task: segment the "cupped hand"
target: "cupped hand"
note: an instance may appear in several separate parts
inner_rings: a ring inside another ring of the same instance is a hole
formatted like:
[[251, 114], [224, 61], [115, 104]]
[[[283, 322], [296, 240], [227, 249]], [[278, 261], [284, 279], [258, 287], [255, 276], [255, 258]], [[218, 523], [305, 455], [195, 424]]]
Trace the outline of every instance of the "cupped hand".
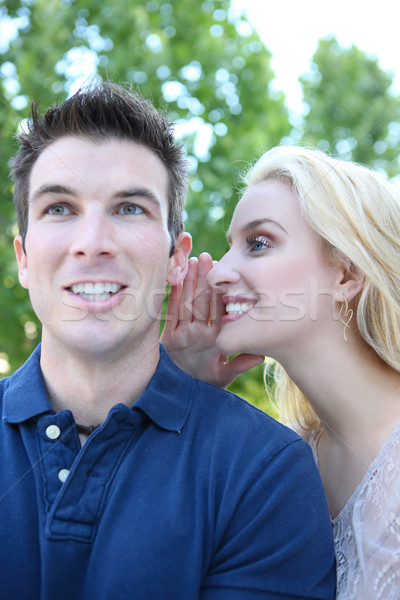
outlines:
[[173, 360], [183, 369], [195, 377], [221, 387], [226, 387], [234, 381], [237, 376], [263, 362], [264, 356], [246, 354], [240, 354], [229, 360], [227, 355], [221, 354], [216, 346], [216, 342], [220, 328], [220, 318], [225, 312], [223, 304], [218, 293], [208, 285], [207, 276], [214, 263], [209, 253], [202, 253], [198, 259], [194, 257], [189, 260], [187, 276], [182, 284], [171, 288], [165, 324], [160, 340], [167, 350]]

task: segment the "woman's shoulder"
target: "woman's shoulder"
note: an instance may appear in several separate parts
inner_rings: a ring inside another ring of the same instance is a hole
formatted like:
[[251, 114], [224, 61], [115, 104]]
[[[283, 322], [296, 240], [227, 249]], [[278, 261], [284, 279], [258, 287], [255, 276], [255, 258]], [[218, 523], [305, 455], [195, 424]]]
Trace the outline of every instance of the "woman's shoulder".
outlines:
[[385, 600], [397, 600], [400, 581], [400, 424], [397, 424], [382, 446], [376, 458], [370, 465], [362, 481], [342, 512], [333, 522], [336, 552], [341, 558], [338, 568], [338, 598], [363, 598], [370, 600], [377, 598], [385, 598]]
[[285, 423], [285, 425], [299, 435], [301, 438], [312, 446], [317, 445], [323, 430], [322, 424], [320, 423], [311, 429], [304, 427], [298, 422], [292, 423]]
[[312, 450], [315, 461], [318, 467], [318, 454], [317, 449], [319, 440], [321, 435], [323, 431], [323, 427], [321, 423], [320, 423], [311, 429], [302, 428], [301, 424], [296, 422], [297, 423], [286, 423], [286, 426], [293, 430], [296, 433], [306, 442], [310, 445]]

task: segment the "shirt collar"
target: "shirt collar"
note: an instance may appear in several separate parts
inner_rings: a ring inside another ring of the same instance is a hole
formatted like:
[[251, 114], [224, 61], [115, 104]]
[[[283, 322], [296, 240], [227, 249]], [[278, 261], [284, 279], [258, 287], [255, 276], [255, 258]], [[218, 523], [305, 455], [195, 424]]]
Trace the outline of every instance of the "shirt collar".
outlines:
[[47, 393], [40, 367], [40, 354], [41, 344], [39, 344], [24, 365], [13, 374], [8, 380], [8, 386], [4, 397], [3, 416], [5, 420], [11, 423], [19, 423], [45, 412], [52, 412], [52, 408], [48, 399]]
[[[160, 358], [157, 368], [146, 389], [133, 406], [133, 410], [141, 410], [158, 426], [169, 431], [180, 432], [185, 424], [190, 413], [195, 389], [195, 380], [189, 375], [178, 368], [169, 356], [164, 347], [160, 345]], [[40, 414], [52, 411], [40, 367], [40, 343], [24, 365], [9, 378], [4, 400], [3, 416], [9, 423], [20, 423]]]
[[185, 424], [191, 411], [192, 404], [195, 391], [195, 379], [180, 369], [169, 356], [164, 347], [160, 344], [160, 359], [156, 370], [146, 389], [133, 406], [133, 408], [143, 411], [154, 423], [163, 428], [170, 431], [180, 432]]

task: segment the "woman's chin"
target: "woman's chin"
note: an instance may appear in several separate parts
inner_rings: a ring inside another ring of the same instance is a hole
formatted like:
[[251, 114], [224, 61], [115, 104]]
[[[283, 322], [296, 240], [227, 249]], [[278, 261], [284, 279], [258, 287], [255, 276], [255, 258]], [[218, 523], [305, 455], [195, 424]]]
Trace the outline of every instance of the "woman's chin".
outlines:
[[[230, 356], [236, 354], [240, 353], [245, 352], [238, 344], [234, 344], [232, 339], [228, 340], [224, 339], [224, 336], [220, 333], [216, 341], [217, 348], [221, 354]], [[247, 353], [249, 352], [247, 349]]]

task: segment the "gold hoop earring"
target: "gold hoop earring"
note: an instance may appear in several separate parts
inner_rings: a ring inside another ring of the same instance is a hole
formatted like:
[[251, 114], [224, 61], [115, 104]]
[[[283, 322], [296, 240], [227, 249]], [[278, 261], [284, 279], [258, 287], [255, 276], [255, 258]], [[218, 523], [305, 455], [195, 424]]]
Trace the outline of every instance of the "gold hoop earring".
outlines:
[[349, 328], [350, 330], [350, 322], [353, 316], [353, 310], [349, 307], [348, 302], [345, 296], [344, 297], [344, 302], [341, 307], [340, 309], [339, 316], [340, 321], [343, 323], [344, 327], [343, 332], [344, 339], [347, 343], [346, 329]]

